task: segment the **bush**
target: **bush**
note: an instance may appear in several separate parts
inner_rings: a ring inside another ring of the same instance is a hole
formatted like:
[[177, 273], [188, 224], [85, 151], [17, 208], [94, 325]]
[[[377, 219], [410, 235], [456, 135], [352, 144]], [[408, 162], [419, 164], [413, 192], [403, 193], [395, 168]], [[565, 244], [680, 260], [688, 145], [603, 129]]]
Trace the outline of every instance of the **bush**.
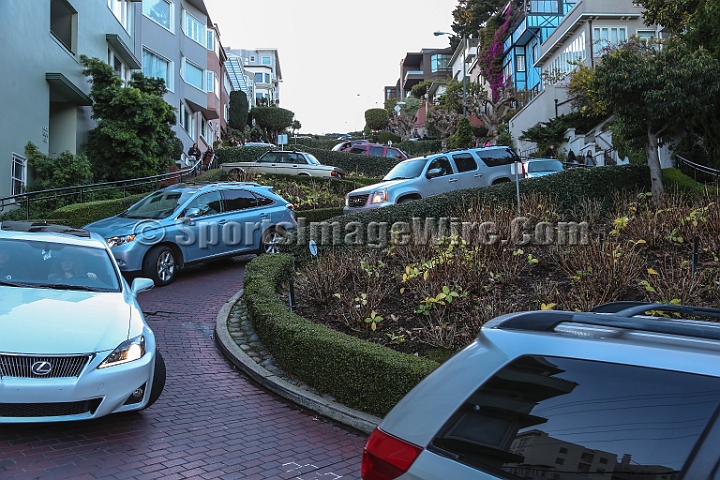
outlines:
[[342, 404], [374, 415], [383, 416], [411, 389], [439, 365], [434, 361], [397, 352], [383, 346], [364, 341], [311, 322], [289, 311], [276, 292], [277, 288], [292, 275], [292, 256], [282, 255], [261, 255], [247, 264], [244, 280], [243, 298], [257, 334], [282, 368], [322, 392], [332, 395]]
[[401, 137], [394, 133], [386, 130], [378, 133], [378, 143], [384, 144], [388, 144], [389, 140], [393, 142], [391, 143], [395, 146], [401, 142]]
[[709, 187], [696, 181], [683, 173], [679, 170], [674, 168], [667, 168], [662, 170], [664, 187], [667, 192], [671, 192], [678, 191], [692, 196], [703, 195]]
[[52, 213], [50, 223], [58, 223], [62, 221], [64, 225], [79, 228], [87, 224], [121, 213], [132, 205], [146, 196], [146, 194], [140, 194], [127, 197], [120, 199], [108, 200], [69, 205], [59, 208]]

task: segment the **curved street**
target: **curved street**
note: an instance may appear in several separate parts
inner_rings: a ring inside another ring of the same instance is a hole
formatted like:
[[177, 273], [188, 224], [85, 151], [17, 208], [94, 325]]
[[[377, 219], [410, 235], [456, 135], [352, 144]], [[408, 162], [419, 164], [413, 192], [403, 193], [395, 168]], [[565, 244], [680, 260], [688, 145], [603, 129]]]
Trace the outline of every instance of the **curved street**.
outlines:
[[149, 324], [158, 338], [158, 344], [167, 364], [167, 382], [164, 392], [156, 404], [143, 412], [108, 416], [95, 421], [20, 425], [0, 425], [0, 477], [4, 480], [53, 479], [266, 479], [327, 480], [360, 478], [360, 463], [365, 436], [348, 430], [284, 402], [259, 388], [230, 364], [215, 346], [213, 332], [218, 311], [242, 286], [244, 263], [240, 258], [186, 271], [171, 285], [140, 294], [139, 299]]

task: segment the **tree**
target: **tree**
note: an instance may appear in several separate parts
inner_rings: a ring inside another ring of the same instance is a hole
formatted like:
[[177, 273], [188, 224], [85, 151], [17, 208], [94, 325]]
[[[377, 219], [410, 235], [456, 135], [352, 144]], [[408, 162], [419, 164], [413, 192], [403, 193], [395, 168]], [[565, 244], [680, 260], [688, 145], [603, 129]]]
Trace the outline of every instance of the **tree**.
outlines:
[[703, 50], [689, 51], [678, 39], [671, 39], [664, 43], [643, 41], [633, 37], [626, 43], [604, 55], [596, 68], [589, 87], [597, 92], [598, 96], [623, 123], [636, 132], [642, 132], [650, 171], [653, 197], [657, 202], [663, 192], [662, 175], [658, 154], [658, 148], [662, 135], [669, 135], [695, 115], [702, 114], [715, 107], [709, 102], [720, 89], [720, 63]]
[[411, 137], [414, 125], [415, 117], [408, 114], [401, 110], [399, 114], [396, 111], [392, 110], [389, 115], [389, 124], [395, 133], [400, 136], [402, 142], [403, 141], [407, 140]]
[[473, 145], [473, 130], [469, 120], [466, 116], [459, 119], [456, 136], [457, 138], [457, 148], [471, 148]]
[[294, 112], [278, 107], [254, 107], [250, 112], [250, 117], [256, 121], [256, 125], [263, 130], [263, 136], [269, 141], [274, 141], [278, 133], [292, 126], [294, 116]]
[[231, 91], [229, 98], [229, 113], [228, 126], [233, 129], [242, 131], [248, 123], [249, 104], [245, 93], [241, 91]]
[[291, 123], [291, 128], [293, 132], [293, 134], [296, 134], [302, 127], [301, 123], [297, 120], [293, 120], [292, 125]]
[[507, 86], [500, 89], [493, 95], [489, 95], [487, 91], [482, 89], [474, 90], [468, 94], [464, 102], [468, 113], [473, 115], [481, 120], [488, 130], [488, 136], [492, 139], [497, 139], [499, 125], [504, 121], [504, 117], [512, 110], [515, 100], [515, 94], [514, 90], [511, 86]]
[[[507, 0], [460, 0], [458, 5], [453, 12], [453, 20], [452, 29], [456, 34], [458, 38], [463, 37], [472, 38], [477, 37], [478, 32], [486, 23], [503, 5], [507, 3]], [[456, 43], [453, 48], [457, 47]]]
[[643, 15], [646, 25], [661, 25], [674, 33], [681, 33], [685, 31], [689, 20], [702, 4], [704, 0], [633, 0], [634, 4], [645, 8]]
[[90, 94], [94, 102], [92, 108], [92, 118], [97, 121], [97, 127], [90, 131], [83, 151], [90, 160], [95, 179], [111, 181], [161, 174], [174, 162], [177, 144], [173, 139], [177, 137], [170, 126], [176, 124], [175, 109], [161, 97], [167, 92], [163, 79], [146, 77], [141, 73], [135, 72], [127, 86], [123, 86], [112, 67], [98, 59], [81, 55], [81, 62], [84, 67], [83, 73], [92, 84]]
[[387, 110], [379, 108], [373, 108], [365, 111], [365, 120], [368, 127], [372, 130], [383, 130], [387, 127], [388, 123], [389, 117]]
[[456, 131], [461, 115], [455, 111], [451, 110], [447, 110], [440, 108], [434, 108], [428, 112], [427, 121], [431, 126], [439, 135], [441, 139], [441, 146], [443, 150], [447, 150], [447, 138]]

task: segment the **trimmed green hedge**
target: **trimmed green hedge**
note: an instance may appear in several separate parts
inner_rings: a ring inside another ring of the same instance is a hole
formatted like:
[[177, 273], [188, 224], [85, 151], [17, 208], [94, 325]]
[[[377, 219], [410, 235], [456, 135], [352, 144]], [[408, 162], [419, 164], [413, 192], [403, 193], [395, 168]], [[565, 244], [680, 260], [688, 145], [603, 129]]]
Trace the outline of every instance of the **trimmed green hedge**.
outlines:
[[[336, 207], [334, 208], [328, 208], [308, 210], [300, 210], [295, 212], [295, 215], [300, 225], [307, 224], [311, 222], [321, 222], [337, 216], [343, 215], [343, 207]], [[304, 218], [304, 223], [299, 219]]]
[[148, 194], [139, 194], [120, 199], [99, 201], [68, 205], [55, 210], [52, 214], [51, 222], [55, 223], [64, 222], [61, 224], [78, 228], [95, 221], [121, 213], [134, 203], [144, 198]]
[[[306, 227], [296, 232], [288, 238], [287, 251], [302, 260], [307, 259], [307, 242], [312, 238], [321, 246], [347, 247], [343, 241], [348, 223], [355, 222], [366, 226], [373, 222], [385, 222], [390, 226], [397, 222], [411, 223], [414, 218], [424, 219], [429, 217], [438, 218], [457, 216], [480, 203], [488, 203], [492, 205], [515, 204], [517, 200], [516, 184], [512, 182], [479, 188], [455, 191], [408, 203], [345, 215], [332, 219], [339, 224], [334, 230], [340, 234], [340, 238], [333, 238], [329, 235], [322, 235], [322, 229]], [[577, 168], [546, 176], [520, 180], [520, 190], [522, 195], [543, 194], [557, 198], [561, 214], [578, 211], [584, 200], [599, 200], [605, 209], [610, 208], [617, 191], [650, 191], [650, 179], [648, 166], [625, 165], [590, 168]], [[390, 240], [390, 228], [387, 229], [388, 238], [372, 240], [374, 244], [387, 244]], [[365, 244], [370, 243], [365, 239]]]
[[436, 362], [412, 355], [403, 354], [377, 344], [361, 340], [309, 321], [289, 311], [288, 307], [277, 295], [277, 288], [292, 275], [292, 256], [280, 254], [259, 256], [251, 261], [245, 269], [243, 296], [256, 333], [281, 367], [320, 391], [331, 395], [344, 405], [382, 417], [408, 392], [427, 375], [440, 365]]
[[698, 182], [683, 173], [679, 170], [674, 168], [667, 168], [662, 170], [664, 189], [668, 192], [676, 191], [690, 195], [704, 195], [707, 189], [714, 191], [714, 187], [708, 186]]

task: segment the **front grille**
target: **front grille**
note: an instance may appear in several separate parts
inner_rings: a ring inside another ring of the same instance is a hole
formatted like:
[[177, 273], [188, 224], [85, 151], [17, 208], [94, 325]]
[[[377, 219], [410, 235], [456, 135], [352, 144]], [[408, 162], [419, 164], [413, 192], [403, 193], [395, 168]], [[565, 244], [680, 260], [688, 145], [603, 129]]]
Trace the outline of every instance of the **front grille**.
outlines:
[[[83, 369], [90, 360], [91, 356], [30, 356], [0, 354], [0, 377], [33, 378], [57, 378], [78, 377]], [[46, 375], [40, 373], [47, 371]], [[35, 371], [32, 369], [35, 365]]]
[[0, 417], [12, 418], [25, 417], [47, 417], [76, 415], [88, 413], [94, 414], [101, 402], [101, 398], [83, 401], [73, 402], [47, 403], [0, 403]]
[[366, 195], [351, 196], [348, 200], [348, 206], [352, 208], [356, 208], [363, 207], [366, 205], [369, 195], [370, 194], [364, 194]]

